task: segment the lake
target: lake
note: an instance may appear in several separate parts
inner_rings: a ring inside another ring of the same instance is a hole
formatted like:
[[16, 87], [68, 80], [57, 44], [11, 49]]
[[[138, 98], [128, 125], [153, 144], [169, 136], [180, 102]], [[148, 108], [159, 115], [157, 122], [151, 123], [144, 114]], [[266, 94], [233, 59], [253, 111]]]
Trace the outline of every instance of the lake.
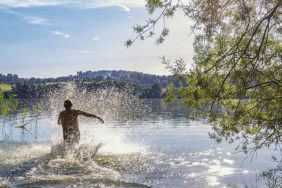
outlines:
[[[91, 112], [102, 116], [105, 120], [105, 125], [100, 124], [96, 119], [80, 118], [81, 144], [80, 158], [73, 155], [61, 155], [56, 153], [55, 149], [62, 141], [62, 129], [57, 123], [58, 114], [62, 107], [64, 93], [54, 92], [43, 104], [43, 113], [37, 117], [37, 124], [33, 113], [29, 113], [25, 120], [27, 124], [25, 130], [10, 125], [12, 121], [7, 118], [5, 127], [0, 123], [2, 130], [2, 134], [0, 146], [0, 186], [17, 187], [157, 187], [266, 187], [265, 181], [260, 175], [262, 171], [277, 166], [271, 158], [274, 154], [271, 149], [259, 151], [252, 160], [242, 153], [236, 153], [235, 149], [238, 143], [230, 144], [226, 142], [219, 144], [209, 138], [208, 133], [213, 131], [204, 119], [189, 119], [189, 110], [183, 106], [181, 100], [168, 104], [161, 100], [142, 100], [112, 91], [102, 91], [98, 94], [73, 94], [71, 98], [75, 108]], [[89, 156], [89, 152], [101, 142], [102, 146], [95, 156]], [[22, 114], [17, 114], [14, 120], [18, 125], [22, 120]]]

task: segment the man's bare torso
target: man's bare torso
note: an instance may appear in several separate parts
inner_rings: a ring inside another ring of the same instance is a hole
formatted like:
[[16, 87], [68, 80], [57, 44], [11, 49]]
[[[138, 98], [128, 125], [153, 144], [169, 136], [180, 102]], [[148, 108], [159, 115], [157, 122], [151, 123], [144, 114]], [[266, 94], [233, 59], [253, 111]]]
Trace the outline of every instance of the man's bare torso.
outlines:
[[67, 142], [77, 143], [79, 140], [80, 136], [78, 120], [78, 116], [80, 111], [76, 110], [65, 110], [60, 113], [59, 118], [61, 122], [63, 128], [63, 132], [64, 140]]
[[73, 110], [71, 101], [67, 100], [64, 102], [64, 106], [66, 110], [60, 112], [58, 120], [58, 124], [61, 125], [62, 125], [63, 130], [63, 134], [64, 140], [65, 142], [71, 145], [76, 144], [78, 144], [80, 139], [80, 134], [79, 130], [78, 117], [80, 115], [87, 117], [99, 119], [101, 123], [104, 123], [104, 120], [96, 115], [85, 112], [78, 110]]

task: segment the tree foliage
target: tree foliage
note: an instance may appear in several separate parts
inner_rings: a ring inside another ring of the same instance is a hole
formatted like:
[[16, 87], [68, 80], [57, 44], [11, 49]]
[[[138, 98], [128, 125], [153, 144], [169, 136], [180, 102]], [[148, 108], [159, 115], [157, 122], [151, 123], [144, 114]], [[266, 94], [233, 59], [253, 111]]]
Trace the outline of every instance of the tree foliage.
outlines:
[[[282, 0], [191, 0], [187, 1], [175, 0], [147, 0], [146, 7], [151, 16], [158, 14], [156, 18], [150, 18], [145, 25], [136, 25], [133, 29], [136, 34], [136, 38], [128, 40], [125, 45], [129, 46], [139, 39], [143, 40], [145, 36], [152, 38], [155, 34], [155, 27], [159, 22], [173, 16], [177, 10], [182, 12], [195, 22], [191, 27], [195, 37], [194, 42], [194, 68], [188, 71], [183, 68], [185, 63], [178, 59], [171, 63], [169, 59], [163, 58], [164, 64], [181, 80], [186, 84], [175, 89], [173, 85], [169, 85], [169, 100], [174, 98], [172, 93], [183, 96], [186, 106], [195, 108], [203, 115], [207, 115], [209, 122], [213, 125], [214, 133], [210, 136], [218, 141], [225, 139], [231, 142], [240, 137], [241, 143], [240, 148], [245, 152], [255, 151], [263, 147], [268, 147], [274, 143], [278, 148], [282, 143], [282, 133], [281, 129], [282, 123], [282, 42]], [[155, 40], [157, 44], [163, 43], [170, 30], [163, 24], [163, 32], [159, 33]]]

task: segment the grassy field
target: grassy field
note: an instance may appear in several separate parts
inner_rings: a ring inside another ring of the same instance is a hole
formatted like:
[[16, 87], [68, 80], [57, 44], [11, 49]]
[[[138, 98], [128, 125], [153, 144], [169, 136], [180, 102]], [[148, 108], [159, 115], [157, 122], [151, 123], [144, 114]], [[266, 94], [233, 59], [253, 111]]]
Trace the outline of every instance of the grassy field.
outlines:
[[3, 91], [11, 91], [12, 87], [11, 85], [5, 84], [0, 84], [0, 90]]

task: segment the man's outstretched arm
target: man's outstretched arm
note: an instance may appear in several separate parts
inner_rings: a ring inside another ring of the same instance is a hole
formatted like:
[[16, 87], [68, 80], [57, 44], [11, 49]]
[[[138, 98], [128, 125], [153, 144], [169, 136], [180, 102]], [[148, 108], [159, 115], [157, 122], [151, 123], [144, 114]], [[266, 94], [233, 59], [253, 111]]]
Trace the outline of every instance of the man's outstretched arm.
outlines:
[[88, 117], [99, 119], [100, 122], [103, 123], [104, 123], [104, 120], [100, 117], [97, 116], [93, 114], [88, 113], [78, 110], [77, 113], [78, 111], [78, 115], [82, 115]]

